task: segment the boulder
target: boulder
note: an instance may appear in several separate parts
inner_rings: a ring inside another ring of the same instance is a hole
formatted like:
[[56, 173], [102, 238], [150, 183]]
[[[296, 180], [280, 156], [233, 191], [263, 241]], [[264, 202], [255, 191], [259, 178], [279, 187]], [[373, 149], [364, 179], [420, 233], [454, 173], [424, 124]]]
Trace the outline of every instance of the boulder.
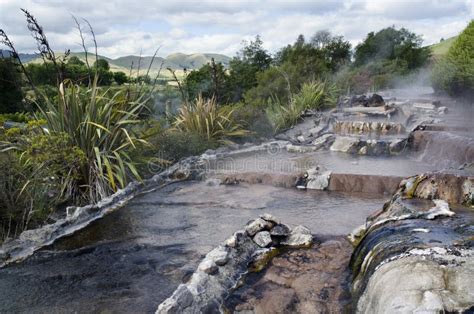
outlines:
[[368, 100], [366, 96], [364, 95], [361, 95], [357, 96], [353, 96], [350, 98], [349, 105], [352, 107], [359, 106], [363, 107], [367, 107], [368, 103]]
[[224, 246], [220, 246], [209, 252], [208, 257], [218, 266], [222, 266], [226, 264], [228, 262], [229, 258], [229, 250]]
[[270, 231], [270, 235], [277, 237], [283, 237], [288, 236], [291, 232], [291, 230], [287, 225], [283, 224], [277, 224], [277, 225], [273, 227]]
[[385, 104], [385, 102], [382, 96], [379, 95], [374, 93], [368, 100], [366, 106], [371, 107], [375, 107], [384, 106]]
[[313, 240], [313, 238], [309, 229], [303, 226], [299, 225], [294, 228], [293, 229], [288, 237], [280, 242], [282, 245], [291, 246], [308, 246], [312, 244]]
[[269, 222], [276, 224], [280, 224], [281, 222], [282, 221], [278, 218], [268, 213], [263, 213], [265, 214], [260, 215], [260, 219], [261, 218]]
[[257, 233], [256, 233], [254, 237], [253, 236], [253, 241], [259, 246], [263, 248], [267, 247], [272, 243], [272, 239], [269, 231], [261, 231]]
[[327, 133], [315, 139], [312, 143], [312, 145], [319, 148], [323, 147], [331, 146], [335, 139], [335, 137], [333, 134]]
[[358, 138], [354, 137], [349, 137], [337, 136], [334, 142], [330, 148], [331, 151], [336, 151], [349, 153], [353, 153], [357, 152], [360, 141]]
[[218, 268], [216, 264], [213, 260], [209, 259], [204, 259], [199, 265], [198, 269], [203, 272], [209, 274], [215, 274], [218, 270]]
[[308, 170], [307, 170], [304, 177], [306, 179], [306, 183], [305, 186], [307, 189], [324, 190], [329, 186], [329, 182], [331, 174], [331, 172], [323, 169], [319, 166], [316, 167]]
[[269, 230], [273, 227], [273, 223], [265, 220], [261, 218], [258, 218], [248, 223], [245, 228], [246, 233], [250, 236], [254, 236], [257, 232], [264, 230]]

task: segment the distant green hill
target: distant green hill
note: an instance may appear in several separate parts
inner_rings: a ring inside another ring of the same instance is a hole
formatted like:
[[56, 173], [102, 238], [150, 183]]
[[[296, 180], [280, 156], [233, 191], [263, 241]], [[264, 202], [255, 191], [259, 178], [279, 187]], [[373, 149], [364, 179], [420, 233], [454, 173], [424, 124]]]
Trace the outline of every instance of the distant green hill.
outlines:
[[[153, 76], [157, 74], [163, 62], [161, 74], [166, 77], [171, 75], [167, 69], [168, 68], [175, 70], [177, 75], [181, 76], [184, 69], [191, 70], [197, 69], [210, 62], [213, 57], [216, 63], [221, 63], [227, 68], [231, 59], [231, 58], [222, 54], [204, 53], [191, 54], [175, 53], [164, 58], [160, 57], [155, 58], [150, 69], [150, 75]], [[139, 68], [140, 72], [140, 75], [145, 74], [153, 58], [149, 56], [144, 57], [134, 56], [126, 56], [113, 59], [99, 55], [99, 59], [104, 59], [108, 61], [112, 71], [122, 71], [128, 74], [132, 67], [132, 76], [136, 76]], [[71, 53], [71, 55], [76, 56], [85, 62], [85, 55], [84, 51], [79, 53]], [[35, 58], [31, 57], [26, 60], [26, 62], [40, 62], [41, 58], [37, 57]], [[88, 55], [89, 64], [91, 64], [95, 61], [95, 57], [92, 53]]]
[[449, 38], [436, 44], [429, 46], [431, 50], [433, 57], [438, 58], [442, 56], [446, 55], [449, 49], [455, 40], [456, 40], [457, 36], [456, 36]]

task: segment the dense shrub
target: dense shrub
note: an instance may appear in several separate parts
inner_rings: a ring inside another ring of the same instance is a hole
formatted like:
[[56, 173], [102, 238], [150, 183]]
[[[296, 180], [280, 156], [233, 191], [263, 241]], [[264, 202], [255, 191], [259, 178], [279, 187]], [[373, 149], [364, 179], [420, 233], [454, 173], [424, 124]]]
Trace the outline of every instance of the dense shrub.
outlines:
[[421, 37], [403, 28], [397, 30], [393, 27], [389, 27], [376, 32], [370, 32], [362, 43], [356, 46], [355, 51], [355, 65], [358, 66], [382, 60], [398, 60], [403, 61], [406, 65], [407, 69], [414, 69], [424, 65], [428, 60], [430, 55], [429, 48], [421, 46], [422, 42]]
[[23, 98], [23, 93], [21, 87], [22, 83], [20, 74], [15, 64], [11, 58], [4, 58], [0, 56], [0, 113], [11, 113], [25, 110], [22, 100]]
[[119, 188], [123, 188], [131, 178], [141, 179], [128, 152], [136, 147], [136, 143], [143, 142], [131, 132], [133, 126], [141, 122], [139, 116], [146, 107], [148, 98], [141, 95], [131, 98], [125, 90], [120, 90], [111, 96], [108, 90], [100, 90], [97, 85], [98, 77], [96, 76], [90, 88], [82, 88], [70, 82], [66, 82], [59, 87], [60, 96], [56, 101], [48, 99], [45, 100], [46, 106], [40, 109], [42, 115], [47, 122], [47, 127], [52, 134], [59, 133], [65, 133], [69, 135], [70, 141], [69, 145], [78, 147], [85, 153], [87, 161], [81, 169], [81, 178], [85, 196], [92, 201], [96, 201], [110, 194]]
[[2, 164], [0, 171], [0, 240], [5, 238], [14, 236], [26, 229], [40, 225], [47, 220], [57, 207], [66, 202], [81, 203], [77, 198], [79, 188], [80, 170], [86, 160], [84, 154], [78, 147], [69, 145], [70, 141], [68, 135], [63, 133], [52, 134], [45, 134], [38, 121], [31, 121], [22, 129], [15, 128], [4, 130], [0, 135], [2, 146], [0, 157]]

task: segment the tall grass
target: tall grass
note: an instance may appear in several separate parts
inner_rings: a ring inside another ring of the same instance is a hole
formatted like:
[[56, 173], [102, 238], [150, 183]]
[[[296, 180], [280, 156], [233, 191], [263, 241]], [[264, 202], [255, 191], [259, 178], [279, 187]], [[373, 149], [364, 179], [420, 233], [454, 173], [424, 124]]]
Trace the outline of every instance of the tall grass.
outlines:
[[234, 110], [229, 107], [218, 107], [217, 103], [215, 98], [205, 99], [200, 96], [193, 102], [185, 103], [180, 109], [173, 123], [174, 128], [180, 131], [199, 135], [204, 137], [209, 141], [216, 141], [222, 144], [229, 144], [233, 143], [231, 139], [248, 135], [250, 132], [244, 129], [242, 125], [232, 118]]
[[298, 93], [291, 96], [288, 104], [283, 104], [278, 98], [274, 97], [270, 98], [270, 103], [266, 111], [268, 117], [274, 128], [275, 132], [288, 128], [296, 124], [299, 120], [303, 111], [309, 109], [314, 109], [318, 110], [334, 106], [337, 102], [338, 90], [335, 84], [322, 81], [312, 81], [314, 82], [304, 83]]
[[89, 201], [96, 201], [125, 186], [131, 178], [141, 179], [136, 166], [129, 154], [129, 150], [135, 148], [138, 143], [147, 144], [144, 140], [136, 137], [132, 132], [132, 127], [140, 122], [139, 116], [146, 106], [147, 98], [143, 95], [132, 101], [125, 90], [119, 90], [109, 97], [109, 91], [99, 89], [97, 85], [99, 75], [96, 75], [90, 87], [81, 87], [69, 81], [62, 82], [59, 89], [59, 95], [56, 102], [45, 96], [44, 107], [39, 107], [40, 112], [46, 121], [49, 132], [54, 133], [66, 133], [72, 141], [71, 145], [79, 147], [85, 154], [87, 161], [81, 169], [81, 186], [85, 191], [85, 195]]

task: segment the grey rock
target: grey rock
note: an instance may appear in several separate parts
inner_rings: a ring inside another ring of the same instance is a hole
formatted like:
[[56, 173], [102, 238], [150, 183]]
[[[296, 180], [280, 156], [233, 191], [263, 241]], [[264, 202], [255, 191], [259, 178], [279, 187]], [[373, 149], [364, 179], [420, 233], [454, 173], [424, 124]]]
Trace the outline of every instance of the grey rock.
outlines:
[[208, 253], [208, 257], [215, 262], [216, 265], [221, 266], [225, 265], [229, 260], [229, 251], [226, 247], [222, 246], [220, 246]]
[[258, 245], [263, 248], [268, 246], [272, 243], [272, 239], [270, 233], [267, 231], [263, 231], [256, 233], [254, 237], [253, 236], [253, 241]]
[[211, 275], [215, 274], [218, 270], [218, 268], [216, 264], [213, 260], [209, 259], [204, 259], [199, 265], [198, 269], [203, 272]]
[[270, 232], [271, 235], [274, 236], [280, 237], [284, 236], [288, 236], [291, 232], [291, 228], [284, 224], [278, 224], [272, 228]]
[[304, 136], [301, 135], [296, 138], [298, 142], [303, 143], [305, 142], [305, 140]]
[[413, 107], [419, 110], [428, 111], [434, 111], [436, 110], [436, 106], [431, 103], [413, 103]]
[[389, 144], [390, 154], [397, 154], [403, 151], [407, 144], [407, 140], [405, 139], [397, 139], [393, 141]]
[[269, 230], [273, 225], [272, 223], [261, 218], [258, 218], [248, 223], [245, 229], [246, 233], [250, 236], [254, 236], [257, 232], [264, 230], [264, 229]]
[[357, 152], [357, 149], [360, 141], [358, 138], [354, 137], [344, 137], [338, 136], [330, 148], [331, 151], [336, 151], [349, 153], [353, 153]]
[[268, 213], [263, 213], [265, 214], [260, 215], [260, 219], [261, 218], [267, 221], [271, 222], [275, 224], [280, 224], [281, 222], [282, 221], [278, 218]]
[[321, 125], [316, 127], [315, 127], [308, 130], [308, 136], [313, 137], [317, 137], [323, 132], [326, 127], [325, 125]]
[[185, 308], [191, 305], [193, 301], [193, 295], [185, 285], [181, 284], [178, 288], [177, 290], [177, 294], [178, 296], [176, 300], [176, 301], [179, 305], [181, 308]]
[[329, 186], [329, 182], [331, 174], [331, 172], [330, 171], [326, 171], [322, 169], [318, 166], [318, 167], [307, 170], [306, 174], [305, 175], [307, 181], [306, 182], [306, 189], [325, 190]]
[[289, 152], [296, 153], [307, 153], [316, 151], [321, 147], [313, 146], [306, 146], [289, 144], [286, 146], [286, 150]]
[[158, 314], [172, 314], [179, 313], [179, 306], [175, 299], [171, 298], [169, 298], [164, 301], [164, 302], [160, 304], [156, 312]]
[[332, 134], [329, 133], [322, 135], [314, 140], [312, 143], [312, 145], [318, 148], [323, 147], [327, 147], [333, 143], [335, 139], [335, 136]]
[[282, 245], [291, 246], [307, 246], [312, 244], [313, 240], [313, 238], [309, 229], [303, 226], [300, 225], [295, 227], [287, 238], [280, 242]]

